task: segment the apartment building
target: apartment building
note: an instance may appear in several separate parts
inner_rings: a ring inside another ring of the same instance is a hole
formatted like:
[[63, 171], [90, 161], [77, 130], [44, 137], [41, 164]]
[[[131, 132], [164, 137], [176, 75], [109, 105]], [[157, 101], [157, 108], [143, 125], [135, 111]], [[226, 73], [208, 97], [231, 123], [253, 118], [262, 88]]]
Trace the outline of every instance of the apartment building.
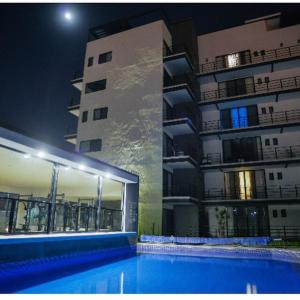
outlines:
[[78, 151], [107, 162], [138, 173], [140, 180], [139, 233], [175, 235], [207, 236], [280, 234], [300, 225], [300, 208], [298, 204], [300, 193], [300, 183], [296, 173], [300, 168], [300, 116], [298, 99], [300, 95], [300, 25], [290, 25], [283, 22], [280, 14], [273, 15], [247, 21], [243, 25], [198, 36], [192, 19], [172, 24], [162, 15], [157, 12], [114, 22], [90, 30], [86, 51], [83, 74], [72, 80], [72, 84], [81, 92], [80, 103], [70, 106], [68, 110], [78, 118], [78, 131], [65, 136], [67, 140], [75, 144]]

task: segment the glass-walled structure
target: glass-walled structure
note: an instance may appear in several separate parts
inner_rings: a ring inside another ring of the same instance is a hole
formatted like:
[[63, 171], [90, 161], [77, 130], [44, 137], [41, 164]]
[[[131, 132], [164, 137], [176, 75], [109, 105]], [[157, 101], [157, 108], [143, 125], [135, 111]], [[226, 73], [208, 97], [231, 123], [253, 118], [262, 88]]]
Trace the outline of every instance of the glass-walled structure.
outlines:
[[[85, 165], [71, 160], [68, 162], [65, 158], [57, 157], [48, 152], [32, 148], [25, 152], [0, 144], [0, 234], [29, 233], [74, 232], [101, 231], [126, 231], [125, 210], [129, 202], [135, 209], [134, 214], [137, 213], [137, 193], [128, 193], [132, 199], [126, 199], [126, 189], [134, 187], [136, 189], [138, 180], [133, 184], [124, 178], [124, 182], [114, 179], [114, 167], [104, 164], [105, 170], [91, 168], [86, 163], [95, 164], [102, 163], [85, 157]], [[127, 176], [126, 172], [115, 167], [115, 173], [123, 173]], [[82, 160], [82, 156], [75, 154], [76, 158]], [[69, 152], [59, 150], [65, 155]]]

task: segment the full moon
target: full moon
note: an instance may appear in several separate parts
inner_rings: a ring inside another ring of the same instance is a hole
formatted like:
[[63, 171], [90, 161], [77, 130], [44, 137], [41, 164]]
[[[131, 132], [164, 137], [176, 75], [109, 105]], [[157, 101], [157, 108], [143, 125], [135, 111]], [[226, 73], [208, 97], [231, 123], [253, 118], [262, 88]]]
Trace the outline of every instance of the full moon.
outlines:
[[72, 14], [69, 12], [65, 12], [64, 16], [67, 21], [71, 21], [72, 19]]

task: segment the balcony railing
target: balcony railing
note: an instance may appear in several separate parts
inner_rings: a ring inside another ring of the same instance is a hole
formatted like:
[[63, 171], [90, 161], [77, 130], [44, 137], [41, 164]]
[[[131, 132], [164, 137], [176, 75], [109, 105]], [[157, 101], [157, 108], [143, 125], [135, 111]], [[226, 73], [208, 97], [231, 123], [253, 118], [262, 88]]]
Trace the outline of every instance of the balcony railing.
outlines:
[[195, 126], [197, 126], [197, 122], [198, 118], [195, 113], [187, 111], [177, 110], [171, 109], [167, 109], [164, 114], [164, 121], [174, 120], [179, 119], [187, 118], [189, 122]]
[[[49, 222], [49, 217], [51, 213], [51, 204], [48, 198], [33, 197], [32, 195], [24, 196], [1, 193], [0, 200], [0, 233], [46, 233], [50, 229], [55, 232], [71, 232], [96, 231], [96, 207], [88, 203], [76, 202], [57, 200], [54, 209], [54, 221], [53, 228]], [[121, 231], [122, 212], [119, 210], [101, 208], [100, 225], [100, 230]]]
[[274, 61], [288, 58], [292, 57], [296, 57], [300, 55], [300, 45], [293, 45], [293, 46], [274, 49], [265, 51], [264, 54], [259, 55], [258, 51], [254, 51], [251, 55], [248, 54], [245, 60], [246, 63], [243, 64], [241, 63], [233, 67], [227, 67], [222, 64], [220, 64], [216, 61], [208, 63], [200, 64], [199, 69], [200, 73], [202, 74], [214, 72], [221, 70], [235, 69], [240, 67], [244, 65], [258, 64], [260, 63]]
[[243, 89], [239, 90], [238, 92], [236, 88], [228, 88], [206, 91], [201, 93], [201, 102], [230, 98], [238, 96], [248, 95], [247, 96], [259, 94], [268, 93], [284, 90], [294, 89], [296, 88], [300, 88], [300, 76], [295, 76], [297, 77], [292, 77], [280, 79], [272, 80], [268, 82], [258, 83], [245, 84]]
[[270, 186], [257, 186], [249, 188], [249, 187], [232, 188], [226, 189], [213, 188], [209, 189], [204, 192], [204, 200], [241, 200], [264, 199], [281, 199], [300, 198], [300, 185], [272, 185]]
[[[266, 147], [262, 149], [262, 155], [260, 155], [258, 150], [256, 155], [252, 153], [250, 158], [245, 154], [240, 153], [239, 157], [231, 157], [225, 160], [223, 158], [221, 153], [210, 153], [203, 157], [201, 161], [202, 164], [214, 164], [231, 163], [246, 162], [253, 161], [276, 160], [282, 160], [287, 159], [300, 158], [300, 145], [293, 145], [295, 146], [272, 147]], [[256, 159], [253, 158], [256, 157]]]
[[[252, 124], [248, 124], [250, 123], [251, 116], [246, 118], [240, 118], [231, 122], [225, 122], [230, 124], [223, 125], [226, 123], [219, 120], [214, 120], [202, 122], [202, 131], [224, 130], [225, 129], [237, 129], [260, 125], [268, 125], [293, 122], [300, 121], [300, 110], [290, 110], [288, 111], [283, 111], [271, 113], [263, 114], [257, 114], [257, 121]], [[234, 126], [231, 124], [234, 123]]]
[[166, 197], [180, 197], [182, 196], [197, 197], [197, 190], [196, 185], [190, 184], [174, 184], [174, 185], [167, 187], [169, 186], [164, 186], [163, 191], [163, 196]]

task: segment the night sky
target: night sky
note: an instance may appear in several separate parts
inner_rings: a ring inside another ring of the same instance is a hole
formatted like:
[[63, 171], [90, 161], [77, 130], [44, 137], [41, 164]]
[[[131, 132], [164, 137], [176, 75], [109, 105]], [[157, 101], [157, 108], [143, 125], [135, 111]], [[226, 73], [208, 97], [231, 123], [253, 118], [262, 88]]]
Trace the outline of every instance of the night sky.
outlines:
[[[70, 82], [75, 72], [82, 70], [86, 42], [89, 28], [121, 18], [141, 13], [156, 8], [163, 8], [171, 22], [192, 17], [196, 23], [198, 34], [205, 33], [241, 24], [245, 20], [282, 11], [300, 14], [300, 4], [158, 4], [61, 4], [0, 4], [0, 88], [0, 122], [16, 128], [36, 138], [46, 142], [70, 150], [74, 148], [64, 141], [63, 137], [68, 129], [75, 131], [77, 119], [66, 111], [72, 97], [79, 102], [80, 94], [71, 86]], [[68, 23], [64, 18], [64, 13], [69, 10], [74, 14], [74, 20]]]

